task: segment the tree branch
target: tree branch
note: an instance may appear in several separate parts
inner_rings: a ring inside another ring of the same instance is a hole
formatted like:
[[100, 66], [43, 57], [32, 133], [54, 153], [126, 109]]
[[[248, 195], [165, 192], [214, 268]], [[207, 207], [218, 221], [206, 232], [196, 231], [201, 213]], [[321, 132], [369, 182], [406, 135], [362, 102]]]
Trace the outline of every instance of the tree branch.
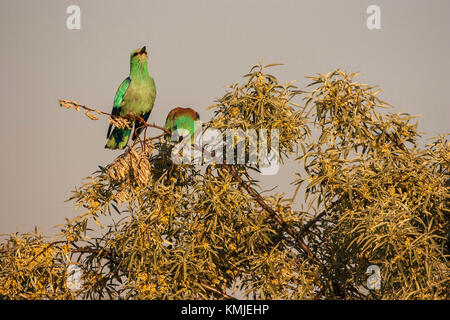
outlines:
[[295, 241], [298, 246], [311, 258], [320, 263], [318, 259], [305, 243], [295, 230], [294, 230], [266, 203], [259, 193], [254, 190], [249, 184], [242, 179], [240, 175], [236, 172], [236, 168], [230, 165], [225, 164], [221, 166], [226, 169], [240, 184], [255, 200], [270, 216], [274, 220], [287, 231], [287, 232]]

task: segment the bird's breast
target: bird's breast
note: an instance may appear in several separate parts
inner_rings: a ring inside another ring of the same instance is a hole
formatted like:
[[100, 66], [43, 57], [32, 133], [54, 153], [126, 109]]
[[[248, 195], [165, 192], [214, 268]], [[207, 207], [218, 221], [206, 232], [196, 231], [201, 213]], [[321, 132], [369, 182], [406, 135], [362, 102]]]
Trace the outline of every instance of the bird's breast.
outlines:
[[137, 115], [141, 115], [151, 110], [155, 99], [156, 93], [154, 89], [147, 81], [132, 81], [128, 90], [127, 91], [122, 104], [122, 110], [123, 114], [128, 115], [133, 114]]

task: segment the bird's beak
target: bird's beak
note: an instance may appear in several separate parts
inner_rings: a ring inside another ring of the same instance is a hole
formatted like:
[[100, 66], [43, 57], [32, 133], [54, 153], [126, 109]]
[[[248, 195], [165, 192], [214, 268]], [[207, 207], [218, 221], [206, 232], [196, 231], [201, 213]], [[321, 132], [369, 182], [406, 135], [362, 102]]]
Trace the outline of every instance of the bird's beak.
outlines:
[[146, 46], [144, 46], [144, 47], [140, 49], [139, 54], [147, 54], [146, 50]]

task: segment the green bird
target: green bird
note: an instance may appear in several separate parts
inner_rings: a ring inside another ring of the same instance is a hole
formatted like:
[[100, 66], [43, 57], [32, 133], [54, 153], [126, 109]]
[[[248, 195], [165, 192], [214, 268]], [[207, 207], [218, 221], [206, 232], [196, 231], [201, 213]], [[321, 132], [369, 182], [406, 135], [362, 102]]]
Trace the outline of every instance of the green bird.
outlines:
[[[138, 120], [134, 122], [133, 141], [137, 138], [143, 129], [146, 122], [152, 110], [156, 96], [156, 88], [154, 80], [150, 75], [148, 69], [148, 57], [145, 45], [143, 48], [133, 51], [130, 56], [130, 75], [122, 82], [117, 91], [114, 100], [112, 115], [127, 116], [133, 115], [141, 117], [144, 121]], [[122, 149], [126, 147], [130, 138], [131, 129], [121, 129], [110, 124], [107, 133], [107, 140], [105, 148], [114, 149]]]
[[[191, 108], [184, 108], [178, 107], [171, 110], [168, 114], [165, 124], [165, 128], [172, 133], [178, 129], [183, 129], [189, 132], [191, 139], [191, 145], [194, 141], [194, 133], [195, 131], [194, 122], [200, 119], [199, 115], [196, 111]], [[170, 141], [172, 137], [166, 136], [166, 139]], [[184, 132], [179, 132], [180, 136]]]

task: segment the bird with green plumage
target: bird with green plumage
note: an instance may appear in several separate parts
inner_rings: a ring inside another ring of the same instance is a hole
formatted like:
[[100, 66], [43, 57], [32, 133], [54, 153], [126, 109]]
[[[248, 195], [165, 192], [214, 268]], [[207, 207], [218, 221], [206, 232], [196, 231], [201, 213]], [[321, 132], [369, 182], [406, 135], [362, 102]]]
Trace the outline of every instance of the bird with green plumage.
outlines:
[[146, 122], [153, 108], [156, 96], [156, 88], [154, 80], [150, 75], [148, 69], [148, 57], [145, 45], [143, 48], [133, 51], [130, 56], [130, 74], [120, 85], [115, 95], [112, 113], [113, 116], [139, 116], [139, 118], [132, 123], [130, 129], [126, 128], [122, 129], [110, 124], [107, 133], [107, 140], [105, 148], [114, 149], [122, 149], [126, 147], [128, 143], [133, 125], [134, 125], [133, 140], [137, 138], [144, 128]]
[[[179, 135], [185, 135], [189, 134], [191, 138], [191, 145], [194, 141], [195, 125], [195, 121], [199, 121], [200, 117], [198, 113], [192, 108], [186, 108], [178, 107], [171, 110], [168, 114], [165, 124], [165, 128], [173, 134], [177, 130]], [[167, 135], [166, 138], [169, 141], [173, 138]]]

